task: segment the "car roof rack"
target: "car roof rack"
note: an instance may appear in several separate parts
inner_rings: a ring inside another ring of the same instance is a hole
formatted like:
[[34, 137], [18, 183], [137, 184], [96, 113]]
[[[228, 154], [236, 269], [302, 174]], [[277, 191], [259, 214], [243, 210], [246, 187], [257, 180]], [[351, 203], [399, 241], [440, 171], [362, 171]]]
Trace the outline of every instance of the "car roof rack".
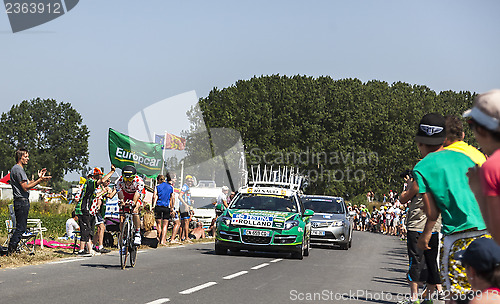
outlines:
[[300, 191], [304, 178], [299, 172], [299, 168], [287, 167], [278, 167], [277, 169], [273, 169], [273, 166], [268, 167], [265, 165], [262, 171], [260, 164], [256, 167], [252, 166], [250, 168], [250, 172], [247, 172], [245, 180], [245, 184], [249, 187], [273, 187], [284, 188], [289, 189], [293, 191]]

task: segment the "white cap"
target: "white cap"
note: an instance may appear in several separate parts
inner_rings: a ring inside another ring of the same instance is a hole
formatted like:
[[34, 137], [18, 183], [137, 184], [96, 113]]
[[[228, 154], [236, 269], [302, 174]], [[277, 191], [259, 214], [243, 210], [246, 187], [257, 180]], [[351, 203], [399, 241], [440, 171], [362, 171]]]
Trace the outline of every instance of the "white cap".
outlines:
[[463, 113], [463, 117], [469, 117], [473, 119], [478, 123], [488, 129], [495, 132], [500, 132], [500, 89], [495, 89], [479, 95], [475, 99], [474, 106], [468, 110]]

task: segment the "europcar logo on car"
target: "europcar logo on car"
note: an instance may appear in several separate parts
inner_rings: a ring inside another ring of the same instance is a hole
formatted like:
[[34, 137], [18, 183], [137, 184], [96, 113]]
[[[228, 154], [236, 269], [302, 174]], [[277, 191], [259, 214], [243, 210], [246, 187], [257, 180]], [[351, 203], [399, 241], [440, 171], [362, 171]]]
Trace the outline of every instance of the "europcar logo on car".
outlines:
[[19, 32], [28, 29], [32, 28], [53, 20], [63, 15], [71, 10], [78, 4], [79, 0], [4, 0], [5, 7], [13, 33]]

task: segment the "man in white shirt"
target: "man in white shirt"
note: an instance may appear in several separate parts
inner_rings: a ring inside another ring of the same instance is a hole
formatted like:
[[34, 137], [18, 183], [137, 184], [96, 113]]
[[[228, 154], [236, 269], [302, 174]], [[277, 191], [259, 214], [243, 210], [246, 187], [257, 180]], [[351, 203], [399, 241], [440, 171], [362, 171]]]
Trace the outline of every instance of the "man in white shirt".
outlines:
[[[228, 208], [228, 197], [229, 189], [227, 186], [223, 186], [222, 189], [222, 191], [217, 198], [216, 213], [217, 216], [220, 216], [222, 214], [222, 210], [226, 210], [224, 209]], [[222, 208], [217, 208], [217, 206], [222, 206]]]
[[74, 231], [80, 229], [79, 225], [77, 224], [78, 216], [77, 217], [74, 210], [72, 213], [72, 217], [66, 221], [66, 236], [69, 238], [74, 238], [75, 236]]

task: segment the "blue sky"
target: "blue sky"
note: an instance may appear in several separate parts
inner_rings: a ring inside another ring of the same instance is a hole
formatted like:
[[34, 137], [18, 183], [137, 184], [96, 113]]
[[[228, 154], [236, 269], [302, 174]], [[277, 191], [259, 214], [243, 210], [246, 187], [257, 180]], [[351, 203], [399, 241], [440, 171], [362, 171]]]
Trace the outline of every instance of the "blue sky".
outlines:
[[[32, 29], [12, 34], [6, 13], [0, 13], [0, 112], [7, 112], [13, 104], [36, 97], [49, 98], [71, 103], [82, 115], [90, 130], [90, 166], [109, 166], [107, 147], [107, 131], [110, 127], [122, 132], [127, 132], [129, 120], [139, 111], [166, 98], [194, 90], [198, 97], [205, 97], [213, 87], [225, 88], [239, 80], [268, 74], [321, 76], [328, 75], [335, 79], [356, 78], [366, 81], [377, 79], [391, 83], [397, 81], [425, 85], [438, 92], [444, 90], [483, 92], [493, 88], [500, 88], [500, 17], [500, 1], [336, 1], [168, 1], [164, 0], [132, 1], [106, 1], [84, 0], [64, 16]], [[173, 119], [165, 114], [166, 130]], [[171, 109], [183, 107], [172, 102]]]

